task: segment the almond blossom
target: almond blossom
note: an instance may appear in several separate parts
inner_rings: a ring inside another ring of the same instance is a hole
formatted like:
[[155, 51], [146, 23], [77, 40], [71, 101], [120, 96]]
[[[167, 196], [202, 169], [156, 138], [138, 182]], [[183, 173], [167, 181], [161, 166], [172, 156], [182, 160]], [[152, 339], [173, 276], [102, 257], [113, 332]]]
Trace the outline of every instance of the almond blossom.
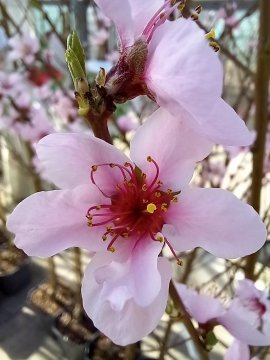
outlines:
[[174, 21], [166, 21], [172, 13], [182, 2], [171, 0], [154, 0], [150, 2], [139, 0], [116, 1], [104, 0], [95, 0], [98, 6], [115, 24], [119, 35], [120, 45], [120, 57], [118, 63], [111, 69], [107, 75], [105, 87], [108, 93], [117, 102], [122, 102], [139, 95], [145, 94], [178, 118], [182, 118], [179, 114], [188, 113], [185, 117], [188, 126], [203, 134], [214, 142], [226, 145], [248, 145], [252, 142], [252, 138], [244, 123], [232, 108], [221, 98], [223, 82], [223, 76], [222, 67], [217, 55], [209, 45], [202, 30], [190, 19], [179, 18]]
[[168, 259], [161, 256], [163, 247], [167, 246], [180, 265], [177, 252], [200, 246], [215, 255], [228, 258], [246, 255], [258, 250], [265, 242], [266, 230], [257, 213], [250, 207], [228, 192], [216, 189], [187, 189], [196, 162], [204, 158], [210, 151], [211, 143], [187, 127], [184, 114], [181, 121], [172, 121], [172, 116], [163, 109], [159, 109], [139, 128], [131, 142], [130, 159], [113, 146], [95, 137], [78, 133], [52, 134], [42, 139], [37, 146], [37, 154], [43, 165], [48, 178], [63, 190], [39, 192], [22, 201], [8, 218], [7, 227], [16, 235], [15, 244], [31, 256], [51, 256], [70, 247], [79, 246], [96, 253], [86, 270], [82, 288], [84, 307], [96, 326], [116, 343], [122, 345], [138, 341], [154, 329], [165, 309], [172, 270]]

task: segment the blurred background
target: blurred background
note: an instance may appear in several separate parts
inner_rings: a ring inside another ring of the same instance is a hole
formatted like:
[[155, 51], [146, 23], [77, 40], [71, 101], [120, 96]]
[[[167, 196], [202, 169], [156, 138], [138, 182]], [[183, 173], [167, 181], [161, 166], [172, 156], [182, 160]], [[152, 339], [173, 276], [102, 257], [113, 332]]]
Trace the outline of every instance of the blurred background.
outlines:
[[[89, 83], [93, 81], [101, 66], [107, 71], [118, 61], [117, 39], [115, 30], [110, 20], [101, 13], [92, 0], [0, 0], [0, 360], [130, 359], [126, 349], [116, 346], [98, 332], [85, 314], [81, 304], [80, 287], [83, 271], [92, 256], [79, 248], [68, 250], [50, 259], [29, 258], [13, 245], [12, 237], [5, 228], [6, 218], [16, 204], [34, 192], [54, 189], [44, 176], [42, 168], [35, 155], [34, 144], [44, 136], [53, 132], [92, 132], [87, 124], [79, 117], [73, 91], [73, 86], [65, 61], [66, 39], [71, 30], [76, 29], [85, 50]], [[232, 191], [240, 198], [248, 202], [259, 212], [269, 231], [270, 221], [270, 136], [269, 132], [270, 108], [269, 86], [270, 58], [270, 11], [267, 1], [245, 0], [202, 0], [198, 2], [187, 1], [185, 13], [197, 15], [195, 9], [200, 3], [202, 10], [197, 21], [199, 26], [207, 32], [214, 28], [216, 41], [220, 48], [219, 54], [224, 66], [224, 87], [223, 96], [240, 115], [254, 135], [254, 143], [248, 148], [215, 146], [211, 154], [198, 165], [191, 185], [202, 187], [220, 187]], [[180, 269], [175, 266], [175, 277], [180, 281], [221, 296], [230, 296], [233, 292], [235, 280], [247, 277], [255, 281], [260, 289], [269, 292], [270, 271], [269, 267], [270, 251], [269, 240], [259, 252], [247, 258], [232, 261], [217, 259], [199, 249], [180, 255], [185, 265]], [[155, 332], [138, 344], [136, 359], [143, 355], [155, 359], [196, 359], [196, 354], [181, 321], [172, 322], [166, 313]], [[145, 97], [141, 97], [119, 106], [108, 124], [116, 146], [128, 153], [129, 143], [136, 129], [157, 106]], [[209, 355], [209, 359], [222, 359], [232, 339], [224, 329], [219, 330], [217, 344]], [[260, 359], [270, 359], [270, 349], [266, 347], [251, 349]], [[268, 48], [264, 47], [268, 38]]]

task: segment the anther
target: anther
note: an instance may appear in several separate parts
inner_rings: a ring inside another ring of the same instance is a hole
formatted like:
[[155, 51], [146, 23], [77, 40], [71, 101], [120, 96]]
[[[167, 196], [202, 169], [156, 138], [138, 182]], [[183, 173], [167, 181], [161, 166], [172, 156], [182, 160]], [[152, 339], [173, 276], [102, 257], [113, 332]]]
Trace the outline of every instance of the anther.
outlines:
[[161, 195], [161, 193], [159, 192], [155, 192], [154, 194], [156, 197], [160, 197]]
[[93, 218], [94, 217], [90, 214], [87, 214], [86, 217], [88, 220], [92, 220]]
[[103, 241], [106, 241], [107, 240], [107, 236], [105, 234], [103, 235], [102, 236]]
[[127, 239], [129, 236], [129, 234], [127, 233], [123, 233], [122, 236]]
[[150, 156], [148, 156], [147, 159], [148, 162], [152, 162], [152, 157]]
[[173, 196], [172, 201], [172, 202], [177, 203], [178, 202], [178, 198], [175, 196]]
[[202, 6], [200, 5], [198, 5], [195, 9], [195, 11], [198, 13], [196, 14], [200, 14], [202, 10]]
[[91, 167], [93, 172], [97, 171], [98, 167], [97, 165], [92, 165], [92, 167]]
[[107, 226], [106, 229], [108, 231], [110, 231], [112, 228], [112, 226]]
[[99, 206], [98, 204], [95, 208], [96, 210], [100, 210], [101, 208], [100, 204]]
[[149, 201], [147, 199], [143, 199], [142, 202], [144, 203], [148, 203]]
[[87, 224], [89, 227], [92, 227], [93, 225], [92, 221], [88, 221]]
[[210, 32], [206, 33], [205, 36], [206, 39], [214, 39], [215, 37], [215, 30], [213, 29], [211, 29]]
[[113, 253], [115, 252], [115, 248], [111, 246], [111, 247], [108, 248], [108, 252], [109, 251]]
[[168, 203], [162, 203], [161, 205], [161, 209], [163, 212], [167, 212], [168, 211], [167, 204]]
[[211, 46], [215, 52], [219, 51], [220, 50], [220, 46], [214, 41], [212, 41], [208, 44]]
[[156, 239], [158, 241], [162, 243], [164, 240], [165, 239], [161, 236], [157, 236]]
[[183, 261], [179, 259], [177, 259], [177, 265], [182, 266], [183, 266]]
[[109, 167], [110, 166], [112, 168], [114, 168], [116, 165], [114, 163], [110, 163]]
[[160, 188], [163, 184], [160, 180], [157, 182], [157, 184]]
[[145, 183], [142, 187], [142, 190], [145, 191], [147, 190], [147, 185]]
[[172, 194], [174, 192], [170, 189], [167, 189], [166, 192], [168, 194]]
[[191, 16], [191, 19], [195, 21], [196, 21], [200, 18], [199, 17], [197, 13], [193, 13]]

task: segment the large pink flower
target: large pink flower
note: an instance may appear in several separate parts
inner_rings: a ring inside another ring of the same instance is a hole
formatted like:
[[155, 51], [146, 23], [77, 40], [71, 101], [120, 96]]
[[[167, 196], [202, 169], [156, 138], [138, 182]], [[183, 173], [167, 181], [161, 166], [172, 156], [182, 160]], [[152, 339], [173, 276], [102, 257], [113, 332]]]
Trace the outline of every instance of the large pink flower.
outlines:
[[195, 162], [208, 155], [211, 144], [185, 126], [185, 120], [174, 122], [165, 110], [159, 109], [137, 131], [131, 143], [131, 160], [115, 148], [99, 139], [81, 134], [51, 134], [41, 140], [37, 147], [37, 153], [45, 168], [48, 177], [63, 190], [36, 193], [20, 203], [8, 219], [8, 228], [16, 234], [15, 243], [30, 255], [50, 256], [71, 246], [80, 246], [96, 253], [86, 272], [82, 289], [84, 306], [97, 327], [117, 343], [123, 345], [136, 341], [154, 329], [165, 308], [169, 280], [171, 272], [168, 260], [159, 256], [165, 243], [177, 259], [175, 252], [201, 246], [216, 255], [226, 257], [243, 256], [255, 251], [263, 245], [266, 237], [265, 227], [254, 210], [226, 191], [214, 189], [186, 190]]
[[137, 95], [136, 90], [143, 92], [155, 100], [160, 105], [177, 117], [181, 117], [181, 113], [189, 113], [188, 125], [200, 132], [213, 141], [227, 145], [249, 145], [252, 141], [252, 137], [244, 123], [230, 106], [221, 99], [223, 76], [221, 63], [205, 38], [202, 30], [191, 20], [180, 18], [174, 21], [166, 21], [180, 1], [151, 0], [151, 2], [143, 0], [114, 0], [94, 0], [101, 9], [116, 25], [120, 40], [120, 48], [121, 56], [115, 67], [108, 73], [106, 87], [108, 92], [117, 100], [121, 102], [127, 96], [131, 98]]

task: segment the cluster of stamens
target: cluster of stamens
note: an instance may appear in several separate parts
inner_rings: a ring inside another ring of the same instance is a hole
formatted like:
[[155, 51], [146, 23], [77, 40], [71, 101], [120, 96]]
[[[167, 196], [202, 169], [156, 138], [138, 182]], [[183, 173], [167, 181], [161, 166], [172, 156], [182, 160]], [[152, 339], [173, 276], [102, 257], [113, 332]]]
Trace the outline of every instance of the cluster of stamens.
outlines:
[[[91, 171], [91, 181], [105, 197], [110, 199], [110, 203], [96, 205], [89, 208], [86, 215], [89, 227], [103, 226], [107, 229], [102, 236], [103, 241], [110, 240], [106, 249], [114, 253], [115, 249], [114, 244], [120, 238], [124, 239], [135, 238], [137, 242], [147, 237], [155, 241], [166, 243], [177, 260], [179, 265], [183, 264], [166, 238], [160, 234], [160, 232], [165, 222], [164, 217], [171, 203], [178, 202], [177, 194], [170, 189], [162, 190], [163, 183], [159, 179], [159, 167], [155, 160], [149, 155], [146, 160], [155, 167], [155, 173], [152, 178], [148, 181], [146, 174], [135, 166], [128, 162], [123, 165], [112, 163], [108, 163], [93, 165]], [[117, 184], [113, 190], [112, 194], [107, 194], [98, 184], [95, 178], [98, 169], [104, 167], [109, 167], [121, 172], [122, 182]]]

